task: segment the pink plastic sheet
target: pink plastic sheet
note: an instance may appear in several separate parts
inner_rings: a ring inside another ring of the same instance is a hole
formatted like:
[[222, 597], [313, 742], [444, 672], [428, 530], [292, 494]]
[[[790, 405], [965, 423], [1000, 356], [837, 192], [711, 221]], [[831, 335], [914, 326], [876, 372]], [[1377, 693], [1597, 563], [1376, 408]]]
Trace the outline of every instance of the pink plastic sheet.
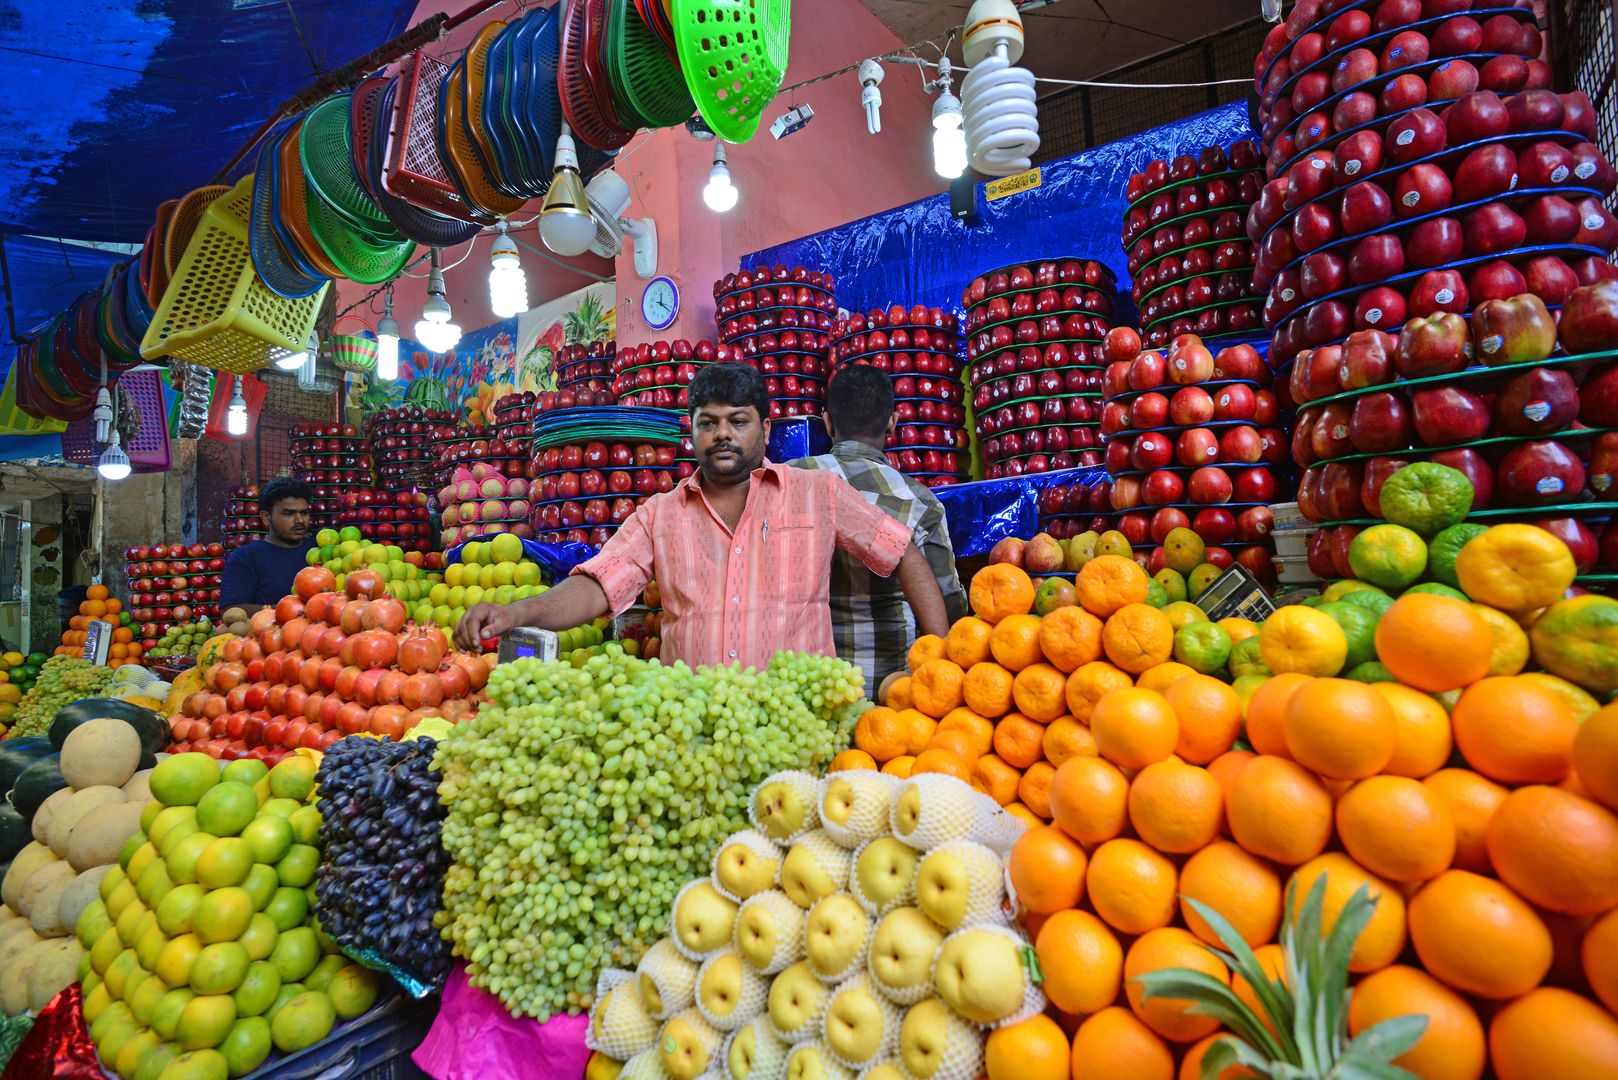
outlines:
[[463, 965], [457, 965], [446, 982], [439, 1012], [426, 1038], [411, 1056], [416, 1065], [437, 1080], [582, 1080], [590, 1052], [585, 1044], [587, 1016], [559, 1016], [543, 1024], [533, 1019], [512, 1017], [496, 997], [470, 985]]

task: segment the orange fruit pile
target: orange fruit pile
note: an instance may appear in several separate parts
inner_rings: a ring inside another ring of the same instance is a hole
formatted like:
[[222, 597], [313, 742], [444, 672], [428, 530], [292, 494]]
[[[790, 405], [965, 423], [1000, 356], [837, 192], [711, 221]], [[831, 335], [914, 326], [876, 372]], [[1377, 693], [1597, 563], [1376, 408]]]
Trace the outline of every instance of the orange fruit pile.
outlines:
[[134, 639], [135, 629], [119, 598], [111, 597], [106, 585], [92, 585], [87, 590], [87, 598], [79, 605], [78, 613], [69, 619], [68, 628], [62, 632], [61, 643], [52, 653], [59, 656], [80, 656], [87, 640], [90, 623], [98, 620], [112, 623], [114, 627], [108, 654], [107, 666], [118, 667], [128, 663], [139, 663], [144, 654], [143, 646]]

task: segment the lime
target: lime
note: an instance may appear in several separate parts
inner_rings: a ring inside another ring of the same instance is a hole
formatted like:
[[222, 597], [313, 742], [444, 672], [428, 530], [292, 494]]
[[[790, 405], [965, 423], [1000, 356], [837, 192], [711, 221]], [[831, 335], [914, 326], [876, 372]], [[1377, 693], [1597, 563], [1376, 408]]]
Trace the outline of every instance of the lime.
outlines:
[[300, 981], [314, 969], [320, 958], [319, 942], [313, 929], [306, 926], [298, 926], [280, 933], [268, 961], [274, 964], [284, 983]]
[[319, 863], [319, 850], [313, 846], [302, 844], [294, 844], [283, 858], [274, 865], [281, 884], [301, 889], [311, 883]]
[[1456, 557], [1469, 540], [1488, 531], [1487, 527], [1481, 524], [1464, 522], [1444, 528], [1431, 541], [1429, 555], [1429, 573], [1436, 580], [1445, 584], [1458, 587], [1460, 583], [1455, 570]]
[[238, 885], [245, 880], [254, 863], [252, 852], [246, 841], [238, 837], [222, 837], [212, 841], [201, 854], [196, 864], [197, 881], [210, 889], [218, 889], [228, 886]]
[[206, 894], [192, 912], [192, 923], [196, 936], [205, 944], [238, 940], [246, 930], [254, 914], [251, 898], [244, 888], [234, 886], [214, 889]]
[[263, 911], [279, 886], [279, 880], [272, 866], [261, 863], [254, 863], [241, 887], [247, 891], [252, 901], [254, 910], [259, 912]]
[[165, 983], [172, 987], [189, 984], [194, 965], [204, 946], [194, 933], [186, 933], [170, 940], [161, 952], [154, 970]]
[[161, 1041], [156, 1034], [148, 1030], [141, 1030], [125, 1041], [113, 1057], [115, 1071], [121, 1076], [133, 1076], [140, 1062], [146, 1054], [156, 1049]]
[[187, 933], [192, 929], [192, 913], [207, 892], [200, 884], [188, 883], [173, 887], [157, 906], [158, 924], [164, 934], [173, 937]]
[[276, 1048], [286, 1053], [292, 1053], [318, 1043], [327, 1037], [337, 1017], [331, 999], [321, 992], [307, 990], [295, 996], [276, 1012], [271, 1022], [272, 1039]]
[[1169, 594], [1161, 583], [1155, 579], [1148, 580], [1146, 604], [1156, 608], [1164, 608], [1170, 601]]
[[260, 863], [274, 864], [284, 856], [294, 841], [294, 832], [290, 819], [272, 815], [260, 815], [241, 831], [241, 838], [246, 841], [255, 861]]
[[216, 785], [205, 794], [196, 806], [196, 819], [199, 828], [220, 837], [235, 837], [255, 818], [259, 808], [259, 801], [250, 784], [226, 781]]
[[1369, 588], [1345, 593], [1338, 602], [1366, 609], [1379, 619], [1394, 602], [1393, 598], [1379, 589]]
[[1376, 658], [1375, 633], [1379, 615], [1360, 605], [1350, 604], [1345, 601], [1331, 601], [1320, 605], [1318, 609], [1333, 618], [1342, 629], [1348, 644], [1347, 657], [1344, 662], [1345, 669]]
[[201, 752], [188, 752], [167, 757], [154, 767], [149, 778], [150, 789], [153, 797], [166, 806], [196, 805], [207, 791], [220, 781], [220, 764], [213, 758]]
[[1461, 591], [1448, 585], [1437, 582], [1424, 582], [1407, 589], [1403, 595], [1414, 593], [1440, 595], [1470, 603], [1470, 599]]
[[282, 980], [274, 965], [266, 960], [251, 962], [242, 982], [233, 993], [239, 1016], [255, 1016], [263, 1014], [274, 1002], [282, 987]]
[[272, 897], [263, 910], [274, 922], [279, 932], [284, 933], [303, 923], [307, 917], [309, 906], [306, 895], [301, 888], [281, 886], [276, 888]]
[[200, 995], [227, 995], [240, 985], [250, 961], [245, 949], [239, 942], [229, 941], [206, 945], [197, 956], [191, 970], [190, 984]]
[[332, 978], [338, 971], [351, 962], [341, 954], [324, 955], [314, 969], [302, 980], [307, 989], [325, 992]]
[[1398, 681], [1381, 662], [1373, 660], [1369, 660], [1356, 665], [1344, 673], [1344, 678], [1363, 683], [1388, 682], [1394, 682]]
[[332, 978], [326, 989], [339, 1019], [346, 1020], [356, 1018], [369, 1010], [376, 1000], [380, 989], [380, 980], [375, 973], [357, 964], [347, 963]]
[[1427, 561], [1426, 544], [1416, 532], [1398, 524], [1381, 524], [1366, 529], [1355, 536], [1350, 545], [1349, 558], [1351, 568], [1358, 577], [1385, 588], [1402, 589], [1417, 581], [1426, 569]]
[[183, 838], [164, 858], [172, 881], [178, 884], [192, 883], [198, 880], [198, 863], [203, 853], [217, 838], [207, 833], [199, 831]]
[[1259, 637], [1255, 635], [1234, 643], [1228, 661], [1230, 673], [1235, 677], [1252, 676], [1267, 678], [1272, 673], [1261, 657]]
[[196, 995], [187, 985], [169, 990], [161, 997], [151, 1017], [150, 1026], [162, 1039], [173, 1039], [177, 1032], [180, 1019], [185, 1007]]
[[252, 1072], [267, 1059], [272, 1049], [270, 1024], [260, 1016], [238, 1019], [231, 1031], [219, 1048], [227, 1063], [231, 1076], [240, 1077]]
[[225, 781], [245, 784], [251, 787], [261, 779], [267, 776], [269, 770], [267, 765], [259, 759], [243, 758], [226, 764], [221, 778]]
[[319, 808], [307, 804], [294, 812], [288, 820], [293, 832], [296, 843], [306, 845], [317, 845], [322, 816]]
[[269, 916], [261, 912], [255, 912], [251, 916], [247, 927], [238, 939], [247, 951], [250, 959], [256, 961], [266, 959], [271, 953], [279, 933], [273, 921]]
[[1384, 482], [1379, 501], [1383, 517], [1388, 521], [1429, 537], [1464, 520], [1472, 507], [1475, 492], [1470, 482], [1459, 470], [1433, 462], [1418, 462], [1401, 467]]
[[1230, 635], [1223, 627], [1211, 622], [1194, 622], [1180, 628], [1174, 635], [1173, 653], [1175, 660], [1187, 665], [1202, 674], [1212, 674], [1223, 670], [1231, 655], [1233, 647]]

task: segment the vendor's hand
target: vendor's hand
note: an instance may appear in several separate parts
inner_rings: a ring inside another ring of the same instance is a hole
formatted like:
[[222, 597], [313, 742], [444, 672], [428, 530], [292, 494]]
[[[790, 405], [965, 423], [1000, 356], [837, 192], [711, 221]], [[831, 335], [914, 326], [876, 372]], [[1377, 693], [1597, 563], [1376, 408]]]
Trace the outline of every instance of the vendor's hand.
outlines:
[[453, 638], [455, 645], [463, 651], [482, 653], [484, 640], [497, 638], [518, 624], [510, 608], [487, 603], [478, 603], [466, 611], [455, 627]]

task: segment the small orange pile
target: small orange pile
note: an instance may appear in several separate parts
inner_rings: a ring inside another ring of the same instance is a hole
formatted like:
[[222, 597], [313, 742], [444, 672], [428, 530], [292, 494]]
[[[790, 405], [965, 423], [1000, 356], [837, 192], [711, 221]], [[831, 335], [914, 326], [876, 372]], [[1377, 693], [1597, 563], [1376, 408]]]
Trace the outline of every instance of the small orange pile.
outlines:
[[79, 656], [86, 641], [90, 622], [94, 620], [108, 621], [114, 625], [109, 653], [108, 666], [117, 667], [127, 663], [140, 663], [143, 653], [142, 647], [134, 638], [134, 631], [129, 614], [124, 611], [120, 599], [111, 596], [106, 586], [97, 584], [87, 588], [87, 599], [79, 605], [78, 614], [69, 619], [68, 628], [62, 633], [61, 644], [52, 653], [59, 656]]

